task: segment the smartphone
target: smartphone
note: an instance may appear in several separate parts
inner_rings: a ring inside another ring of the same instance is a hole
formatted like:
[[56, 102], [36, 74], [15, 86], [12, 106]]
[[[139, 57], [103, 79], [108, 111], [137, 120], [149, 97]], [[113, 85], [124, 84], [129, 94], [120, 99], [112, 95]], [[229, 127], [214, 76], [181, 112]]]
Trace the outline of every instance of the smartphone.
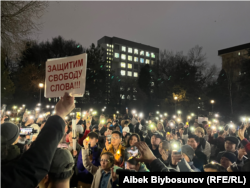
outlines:
[[1, 111], [1, 113], [0, 117], [3, 118], [5, 116], [6, 104], [3, 104]]
[[107, 136], [108, 142], [110, 145], [111, 143], [111, 135], [109, 135]]
[[115, 174], [118, 169], [122, 169], [122, 170], [124, 169], [118, 166], [114, 165], [114, 170], [113, 170]]
[[225, 127], [225, 131], [228, 131], [229, 127], [227, 124]]
[[127, 162], [125, 160], [125, 169], [127, 169]]
[[172, 134], [176, 134], [176, 129], [173, 129], [171, 130]]
[[138, 148], [135, 146], [131, 146], [125, 149], [125, 161], [127, 161], [133, 158], [138, 156], [139, 152]]
[[174, 154], [177, 155], [181, 155], [182, 154], [181, 149], [181, 143], [177, 141], [174, 141], [170, 142], [170, 143], [172, 150], [173, 152], [174, 150]]
[[32, 132], [33, 128], [21, 128], [20, 131], [19, 135], [30, 135]]

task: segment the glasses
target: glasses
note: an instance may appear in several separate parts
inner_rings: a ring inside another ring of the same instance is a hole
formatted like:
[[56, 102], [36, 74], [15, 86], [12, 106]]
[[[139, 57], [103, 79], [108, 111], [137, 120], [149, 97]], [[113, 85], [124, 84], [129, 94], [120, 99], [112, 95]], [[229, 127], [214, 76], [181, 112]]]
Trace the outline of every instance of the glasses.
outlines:
[[120, 138], [121, 137], [112, 137], [112, 139], [116, 140]]
[[101, 158], [100, 162], [106, 162], [106, 163], [110, 162], [110, 160], [102, 159]]

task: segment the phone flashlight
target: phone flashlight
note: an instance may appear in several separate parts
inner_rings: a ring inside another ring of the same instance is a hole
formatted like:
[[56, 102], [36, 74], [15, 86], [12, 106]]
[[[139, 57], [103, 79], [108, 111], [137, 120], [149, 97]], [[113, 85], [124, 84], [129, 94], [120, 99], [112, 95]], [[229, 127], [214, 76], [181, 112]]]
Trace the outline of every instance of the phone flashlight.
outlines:
[[139, 117], [143, 117], [143, 114], [141, 113], [140, 112]]
[[106, 122], [103, 120], [100, 122], [103, 124]]
[[149, 126], [152, 128], [155, 126], [152, 124]]
[[170, 126], [173, 126], [175, 124], [171, 123], [170, 122]]
[[69, 118], [66, 116], [65, 119], [66, 120]]
[[194, 127], [191, 127], [190, 130], [193, 131], [195, 130]]
[[118, 114], [119, 114], [119, 111], [115, 112]]
[[173, 118], [175, 119], [176, 117], [174, 114]]
[[162, 122], [163, 122], [162, 118], [161, 121]]
[[145, 122], [148, 123], [148, 121]]
[[212, 129], [215, 129], [215, 126], [212, 126]]
[[101, 110], [104, 112], [104, 109]]
[[191, 119], [191, 117], [189, 116], [186, 118]]
[[167, 113], [164, 113], [164, 116], [167, 116]]
[[159, 111], [155, 112], [158, 114], [159, 114]]
[[157, 120], [160, 118], [156, 117]]
[[159, 116], [162, 117], [162, 115]]
[[39, 114], [39, 118], [42, 118], [44, 116], [40, 115]]
[[223, 130], [223, 128], [221, 127], [219, 127], [219, 130]]
[[137, 112], [134, 110], [131, 112], [134, 114]]

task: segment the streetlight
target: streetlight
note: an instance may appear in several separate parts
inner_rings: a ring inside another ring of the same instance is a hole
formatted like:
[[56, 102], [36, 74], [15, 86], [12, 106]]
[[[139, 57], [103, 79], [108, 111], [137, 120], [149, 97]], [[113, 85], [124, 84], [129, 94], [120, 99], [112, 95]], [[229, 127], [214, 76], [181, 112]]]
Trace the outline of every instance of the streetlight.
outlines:
[[179, 97], [174, 97], [175, 103], [175, 114], [176, 112], [176, 101], [178, 98]]
[[210, 102], [212, 105], [212, 114], [213, 112], [213, 108], [214, 100], [211, 100]]
[[43, 83], [39, 83], [40, 93], [40, 98], [39, 103], [41, 103], [41, 89], [43, 88], [44, 84]]

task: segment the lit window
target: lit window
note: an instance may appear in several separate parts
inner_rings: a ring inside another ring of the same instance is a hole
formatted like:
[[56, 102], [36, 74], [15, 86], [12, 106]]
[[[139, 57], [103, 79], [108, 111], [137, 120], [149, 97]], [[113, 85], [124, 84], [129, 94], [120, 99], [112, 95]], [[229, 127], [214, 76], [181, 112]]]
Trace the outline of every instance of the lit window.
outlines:
[[146, 52], [146, 56], [149, 57], [150, 57], [150, 53], [148, 52]]
[[132, 56], [128, 56], [128, 60], [131, 61], [132, 61]]
[[125, 95], [121, 95], [123, 96], [120, 98], [125, 99]]
[[155, 54], [153, 53], [151, 53], [151, 58], [155, 58]]
[[109, 75], [110, 77], [110, 74]]
[[142, 58], [140, 58], [140, 63], [144, 63], [144, 59]]
[[110, 61], [112, 58], [109, 58]]
[[109, 54], [107, 51], [107, 56]]
[[138, 62], [138, 57], [134, 57], [134, 62]]
[[51, 102], [51, 98], [47, 99], [50, 101], [48, 102]]
[[126, 60], [126, 56], [127, 55], [123, 54], [121, 55], [121, 59]]
[[106, 67], [107, 68], [109, 68], [108, 64]]
[[127, 76], [132, 76], [132, 72], [131, 71], [127, 71]]
[[126, 47], [124, 46], [122, 46], [122, 51], [125, 52], [126, 52]]
[[148, 59], [147, 58], [145, 63], [147, 64], [150, 64], [150, 60]]
[[106, 45], [109, 47], [109, 44]]
[[128, 68], [131, 69], [132, 69], [132, 64], [128, 64]]
[[143, 56], [144, 56], [144, 51], [140, 51], [140, 55]]
[[136, 72], [134, 72], [134, 77], [138, 77], [138, 73]]
[[111, 45], [113, 49], [113, 47], [115, 46]]
[[126, 63], [121, 62], [123, 63], [121, 63], [121, 68], [126, 68]]
[[115, 58], [119, 58], [119, 53], [115, 53]]
[[239, 57], [241, 54], [239, 51], [238, 53]]
[[111, 66], [108, 67], [111, 68]]
[[138, 54], [138, 49], [134, 49], [134, 54]]
[[154, 82], [151, 82], [151, 86], [154, 86]]
[[108, 54], [111, 55], [111, 53]]
[[132, 48], [128, 48], [128, 53], [133, 53], [133, 49]]
[[121, 75], [124, 76], [126, 75], [126, 71], [125, 70], [121, 70]]
[[151, 61], [151, 65], [154, 65], [154, 61]]

